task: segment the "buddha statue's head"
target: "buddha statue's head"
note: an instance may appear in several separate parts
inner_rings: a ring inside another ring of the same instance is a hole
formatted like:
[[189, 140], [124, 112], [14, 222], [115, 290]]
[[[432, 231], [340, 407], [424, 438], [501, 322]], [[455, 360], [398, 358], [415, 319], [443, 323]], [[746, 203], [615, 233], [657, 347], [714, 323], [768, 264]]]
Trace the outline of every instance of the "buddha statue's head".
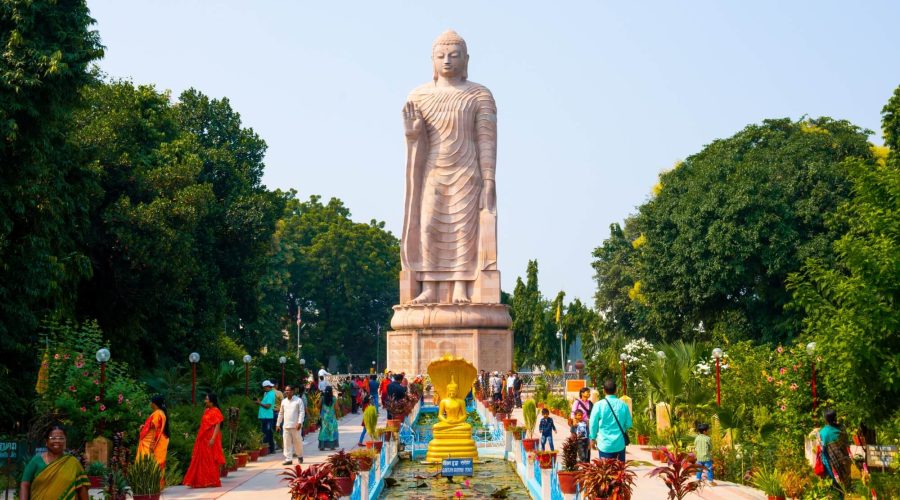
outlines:
[[446, 386], [448, 394], [448, 398], [455, 398], [457, 394], [458, 389], [458, 385], [455, 381], [455, 377], [451, 375], [451, 382]]
[[463, 81], [467, 81], [467, 69], [469, 57], [465, 40], [452, 30], [447, 30], [438, 37], [433, 43], [432, 52], [433, 70], [434, 68], [433, 78], [436, 82], [440, 76], [447, 79], [459, 78]]

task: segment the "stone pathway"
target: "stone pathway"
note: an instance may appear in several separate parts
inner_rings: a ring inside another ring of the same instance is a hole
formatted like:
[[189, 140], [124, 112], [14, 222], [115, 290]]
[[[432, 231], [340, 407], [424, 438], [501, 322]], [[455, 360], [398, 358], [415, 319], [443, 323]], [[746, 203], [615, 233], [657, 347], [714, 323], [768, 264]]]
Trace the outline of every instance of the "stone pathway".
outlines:
[[[262, 458], [256, 463], [248, 463], [247, 467], [241, 468], [222, 479], [222, 486], [218, 488], [193, 489], [182, 486], [168, 487], [163, 493], [162, 499], [179, 499], [204, 500], [213, 499], [236, 500], [258, 500], [272, 498], [289, 498], [288, 488], [279, 475], [287, 466], [281, 465], [284, 459], [281, 450]], [[355, 448], [362, 428], [362, 412], [358, 414], [348, 414], [339, 421], [339, 443], [347, 452]], [[332, 450], [319, 451], [317, 445], [317, 433], [306, 436], [307, 442], [304, 446], [304, 468], [310, 464], [323, 463]], [[385, 413], [381, 411], [379, 426], [384, 426]]]
[[[689, 496], [689, 498], [697, 498], [707, 500], [764, 500], [768, 498], [761, 492], [752, 488], [724, 481], [716, 481], [717, 487], [704, 487], [699, 494]], [[647, 477], [647, 474], [654, 468], [650, 466], [639, 466], [634, 469], [637, 475], [637, 479], [632, 498], [636, 500], [655, 500], [667, 498], [668, 491], [661, 479]], [[566, 419], [551, 414], [558, 432], [554, 433], [554, 445], [558, 451], [570, 433]], [[633, 460], [652, 462], [651, 452], [642, 450], [638, 445], [629, 445], [626, 451], [626, 459]], [[516, 418], [520, 423], [524, 422], [521, 409], [517, 409], [512, 413], [512, 418]], [[592, 458], [598, 458], [597, 450], [592, 450]]]

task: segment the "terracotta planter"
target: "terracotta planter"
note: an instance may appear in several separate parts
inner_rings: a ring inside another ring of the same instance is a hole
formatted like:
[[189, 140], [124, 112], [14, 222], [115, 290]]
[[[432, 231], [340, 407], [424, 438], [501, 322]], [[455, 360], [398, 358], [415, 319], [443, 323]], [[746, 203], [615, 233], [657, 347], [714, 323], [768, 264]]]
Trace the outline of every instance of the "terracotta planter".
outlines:
[[249, 459], [249, 455], [246, 453], [241, 453], [234, 455], [234, 457], [236, 462], [236, 466], [240, 468], [246, 466]]
[[649, 436], [639, 435], [637, 436], [638, 444], [642, 446], [647, 445], [649, 441]]
[[88, 478], [90, 482], [90, 488], [92, 489], [103, 488], [104, 478], [103, 476], [89, 476]]
[[557, 472], [560, 488], [562, 493], [567, 494], [573, 494], [577, 492], [577, 486], [575, 481], [576, 471], [559, 471]]
[[155, 493], [157, 494], [141, 495], [133, 495], [133, 500], [159, 500], [161, 495], [160, 493]]
[[542, 469], [552, 469], [555, 459], [556, 454], [544, 453], [536, 454], [539, 463], [539, 467]]
[[391, 429], [395, 429], [399, 430], [402, 420], [400, 419], [390, 419], [386, 421], [385, 427]]
[[659, 461], [663, 455], [661, 451], [657, 449], [655, 449], [651, 451], [652, 460]]
[[379, 453], [381, 452], [383, 446], [383, 442], [379, 441], [375, 441], [377, 442], [374, 442], [374, 446], [375, 450]]
[[258, 461], [259, 457], [259, 450], [253, 450], [249, 452], [249, 460], [250, 462], [254, 462]]
[[508, 431], [515, 427], [517, 423], [517, 419], [509, 418], [507, 418], [502, 420], [503, 426], [504, 426], [504, 430]]
[[779, 496], [767, 495], [767, 500], [785, 500], [785, 497], [783, 496]]
[[525, 435], [525, 431], [517, 431], [513, 433], [514, 437], [515, 440], [519, 440], [519, 441], [523, 440]]
[[533, 452], [538, 442], [538, 439], [524, 439], [522, 440], [523, 446], [526, 452]]
[[496, 412], [494, 415], [497, 420], [501, 421], [505, 420], [508, 416], [507, 414], [499, 412]]
[[337, 489], [339, 493], [339, 496], [348, 497], [352, 495], [353, 491], [354, 482], [355, 478], [351, 476], [352, 477], [336, 477], [335, 479], [337, 483]]

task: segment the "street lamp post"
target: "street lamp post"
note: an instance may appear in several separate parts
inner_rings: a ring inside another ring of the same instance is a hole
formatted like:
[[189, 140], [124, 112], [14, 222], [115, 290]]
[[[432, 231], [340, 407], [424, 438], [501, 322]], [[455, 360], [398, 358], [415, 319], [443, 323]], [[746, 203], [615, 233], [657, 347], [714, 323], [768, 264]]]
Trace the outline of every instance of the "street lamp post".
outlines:
[[246, 355], [242, 358], [245, 365], [245, 395], [249, 398], [249, 365], [253, 358], [249, 355]]
[[372, 361], [371, 375], [377, 373], [376, 361]]
[[196, 373], [196, 365], [200, 359], [200, 355], [196, 352], [192, 352], [189, 356], [189, 362], [191, 363], [192, 371], [192, 380], [191, 401], [191, 405], [195, 404]]
[[811, 383], [813, 402], [813, 410], [815, 413], [817, 406], [816, 379], [816, 369], [815, 360], [816, 342], [811, 342], [806, 345], [806, 350], [811, 359], [812, 374]]
[[287, 360], [285, 356], [281, 356], [279, 359], [279, 363], [281, 364], [281, 390], [284, 390], [285, 384], [285, 364]]
[[[106, 364], [110, 359], [110, 351], [106, 348], [101, 348], [96, 353], [95, 357], [100, 365], [100, 401], [101, 405], [104, 404], [105, 386], [105, 372]], [[102, 435], [105, 425], [105, 420], [101, 417], [99, 424], [99, 431]]]
[[626, 372], [627, 354], [621, 352], [620, 357], [620, 361], [622, 373], [622, 380], [623, 396], [627, 396], [627, 377]]
[[557, 339], [559, 339], [560, 343], [561, 369], [561, 371], [565, 372], [565, 360], [563, 344], [563, 336], [561, 330], [558, 330], [556, 334]]
[[723, 350], [720, 348], [713, 348], [712, 354], [716, 361], [716, 396], [717, 406], [721, 406], [721, 400], [720, 377], [720, 362], [723, 355]]

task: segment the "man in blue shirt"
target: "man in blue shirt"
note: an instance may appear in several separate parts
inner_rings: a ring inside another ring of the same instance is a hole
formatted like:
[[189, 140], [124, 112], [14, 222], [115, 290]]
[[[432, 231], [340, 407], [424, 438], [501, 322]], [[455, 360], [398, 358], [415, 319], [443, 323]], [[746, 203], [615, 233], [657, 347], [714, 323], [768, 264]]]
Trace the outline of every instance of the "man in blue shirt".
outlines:
[[261, 429], [264, 436], [264, 443], [269, 445], [270, 452], [274, 452], [275, 446], [273, 433], [275, 421], [274, 417], [275, 393], [273, 390], [274, 385], [270, 380], [265, 380], [262, 384], [263, 390], [265, 391], [262, 400], [256, 399], [256, 402], [259, 407], [258, 412], [258, 418], [261, 424]]
[[616, 382], [607, 378], [603, 385], [605, 399], [594, 404], [592, 408], [589, 428], [591, 440], [596, 440], [600, 458], [614, 458], [625, 462], [625, 443], [624, 434], [632, 427], [632, 418], [628, 406], [616, 397]]

